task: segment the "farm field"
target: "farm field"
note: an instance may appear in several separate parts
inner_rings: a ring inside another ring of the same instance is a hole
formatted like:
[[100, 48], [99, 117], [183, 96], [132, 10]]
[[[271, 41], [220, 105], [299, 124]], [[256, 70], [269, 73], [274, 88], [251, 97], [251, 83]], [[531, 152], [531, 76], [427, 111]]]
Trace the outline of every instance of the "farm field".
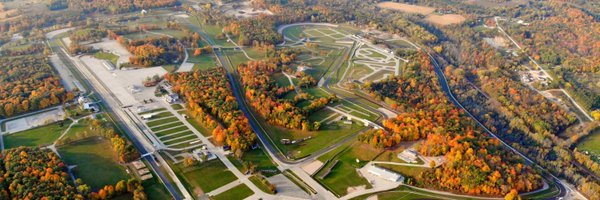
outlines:
[[13, 148], [21, 146], [27, 146], [32, 147], [43, 146], [52, 144], [55, 140], [59, 138], [61, 134], [65, 131], [71, 122], [70, 119], [66, 121], [52, 124], [28, 130], [7, 135], [3, 135], [4, 144], [4, 148]]
[[440, 25], [460, 24], [461, 23], [465, 21], [466, 19], [464, 16], [456, 14], [434, 15], [436, 14], [432, 15], [428, 15], [425, 19], [426, 20], [434, 23]]
[[112, 149], [110, 141], [106, 139], [98, 137], [94, 137], [59, 147], [58, 150], [61, 156], [68, 165], [77, 165], [73, 170], [76, 177], [80, 178], [92, 188], [100, 188], [108, 184], [115, 184], [121, 180], [126, 180], [130, 178], [125, 172], [125, 168], [117, 163], [116, 154]]
[[423, 15], [427, 15], [433, 13], [435, 10], [435, 8], [423, 6], [412, 5], [403, 3], [389, 2], [382, 2], [377, 4], [377, 6], [381, 8], [394, 10], [409, 13], [414, 13]]

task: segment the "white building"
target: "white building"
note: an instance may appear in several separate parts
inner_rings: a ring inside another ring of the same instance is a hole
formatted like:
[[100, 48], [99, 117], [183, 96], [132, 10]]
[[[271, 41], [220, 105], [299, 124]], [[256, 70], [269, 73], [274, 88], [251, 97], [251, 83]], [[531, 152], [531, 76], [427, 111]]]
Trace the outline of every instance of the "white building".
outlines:
[[199, 161], [202, 162], [213, 160], [217, 158], [216, 155], [213, 154], [205, 150], [199, 149], [195, 149], [192, 153], [194, 158]]
[[417, 163], [418, 161], [418, 155], [415, 151], [411, 150], [404, 150], [404, 151], [398, 154], [397, 157], [402, 160], [408, 163]]
[[402, 183], [404, 181], [404, 177], [401, 175], [397, 173], [374, 165], [370, 165], [368, 171], [370, 173], [374, 175], [389, 181], [394, 182], [398, 182]]

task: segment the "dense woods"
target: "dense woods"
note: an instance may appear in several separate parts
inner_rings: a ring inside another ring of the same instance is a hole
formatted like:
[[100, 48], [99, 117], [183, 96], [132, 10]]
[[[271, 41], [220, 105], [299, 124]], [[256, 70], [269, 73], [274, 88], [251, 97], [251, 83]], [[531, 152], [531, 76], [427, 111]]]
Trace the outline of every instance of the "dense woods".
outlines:
[[48, 63], [46, 58], [37, 55], [35, 56], [3, 57], [0, 60], [0, 117], [8, 117], [25, 112], [37, 110], [60, 104], [66, 101], [71, 101], [74, 97], [71, 92], [67, 92], [61, 84], [60, 79], [56, 74], [53, 68]]
[[72, 0], [66, 0], [70, 9], [78, 10], [82, 10], [87, 13], [88, 12], [100, 12], [114, 14], [146, 9], [156, 8], [160, 7], [173, 6], [177, 4], [177, 0], [94, 0], [90, 1]]
[[216, 68], [205, 71], [196, 71], [192, 72], [167, 74], [166, 79], [172, 83], [174, 91], [181, 95], [185, 100], [187, 109], [195, 120], [207, 127], [213, 130], [212, 135], [214, 139], [218, 144], [231, 146], [232, 150], [236, 156], [241, 157], [244, 151], [248, 150], [255, 142], [256, 136], [252, 130], [247, 119], [239, 108], [238, 103], [231, 90], [224, 68]]
[[385, 120], [383, 124], [386, 130], [372, 130], [359, 136], [359, 140], [380, 147], [392, 147], [402, 141], [425, 140], [418, 146], [418, 151], [424, 155], [433, 156], [445, 155], [446, 162], [434, 170], [427, 171], [416, 178], [416, 183], [422, 186], [470, 194], [481, 195], [502, 196], [509, 193], [513, 189], [520, 192], [526, 192], [538, 189], [543, 185], [541, 177], [529, 166], [523, 164], [523, 160], [515, 154], [505, 149], [499, 141], [488, 136], [457, 108], [446, 100], [445, 94], [441, 91], [428, 56], [420, 53], [413, 57], [406, 67], [408, 73], [377, 83], [367, 83], [366, 88], [373, 96], [391, 102], [393, 107], [402, 113], [395, 118]]
[[4, 150], [0, 156], [0, 172], [3, 178], [0, 181], [0, 199], [7, 199], [95, 199], [100, 200], [111, 199], [127, 193], [132, 193], [133, 199], [142, 200], [148, 199], [140, 182], [138, 179], [131, 179], [126, 182], [123, 180], [114, 185], [109, 185], [94, 191], [80, 179], [75, 180], [76, 187], [71, 184], [66, 165], [59, 156], [49, 149], [44, 149], [23, 147]]
[[185, 48], [198, 47], [200, 42], [200, 37], [198, 33], [192, 33], [188, 30], [185, 31], [186, 36], [178, 39], [165, 36], [157, 37], [152, 37], [134, 40], [129, 40], [121, 35], [147, 30], [148, 27], [140, 29], [139, 27], [134, 29], [127, 28], [123, 28], [111, 30], [107, 30], [109, 37], [118, 41], [126, 47], [134, 56], [130, 58], [130, 63], [134, 65], [147, 67], [160, 65], [171, 64], [182, 62], [185, 56], [184, 52]]
[[69, 182], [66, 166], [56, 154], [48, 149], [35, 149], [24, 147], [3, 150], [0, 161], [0, 172], [3, 178], [0, 181], [0, 198], [5, 199], [42, 199], [46, 198], [53, 199], [59, 199], [63, 198], [70, 199], [84, 199]]

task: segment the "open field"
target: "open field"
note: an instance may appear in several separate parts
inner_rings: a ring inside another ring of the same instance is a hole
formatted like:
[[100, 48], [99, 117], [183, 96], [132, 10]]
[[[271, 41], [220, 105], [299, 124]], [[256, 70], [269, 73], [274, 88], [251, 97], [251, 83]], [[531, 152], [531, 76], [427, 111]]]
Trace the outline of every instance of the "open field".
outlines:
[[576, 147], [580, 150], [588, 151], [592, 154], [597, 155], [595, 156], [600, 156], [600, 129], [597, 128], [595, 131], [588, 136], [582, 139], [582, 141]]
[[182, 164], [179, 164], [173, 169], [178, 173], [180, 177], [193, 187], [199, 187], [205, 194], [227, 184], [237, 179], [233, 173], [228, 170], [225, 166], [220, 160], [216, 159], [202, 163], [195, 167], [184, 168]]
[[110, 61], [113, 65], [117, 66], [118, 62], [119, 56], [116, 55], [112, 53], [104, 52], [98, 52], [94, 54], [95, 59], [96, 58]]
[[12, 134], [3, 136], [5, 148], [13, 148], [21, 146], [28, 146], [32, 147], [51, 145], [55, 140], [59, 138], [61, 134], [65, 131], [71, 122], [69, 119], [65, 121], [52, 124]]
[[[362, 130], [364, 127], [355, 123], [349, 125], [343, 124], [341, 121], [333, 124], [322, 125], [321, 130], [308, 132], [309, 131], [291, 130], [273, 126], [264, 125], [270, 138], [274, 141], [275, 145], [291, 158], [300, 158], [305, 157], [325, 147], [332, 145], [345, 138]], [[281, 139], [299, 140], [310, 137], [311, 139], [293, 144], [285, 145], [281, 143]]]
[[389, 2], [382, 2], [377, 4], [377, 6], [381, 8], [394, 10], [409, 13], [413, 13], [417, 14], [426, 15], [433, 13], [435, 10], [435, 8], [430, 7], [413, 5], [401, 3]]
[[59, 147], [58, 150], [61, 156], [68, 165], [77, 165], [73, 170], [76, 177], [81, 179], [91, 187], [96, 189], [108, 184], [115, 184], [121, 180], [126, 180], [130, 178], [125, 172], [125, 168], [117, 163], [116, 153], [112, 149], [110, 141], [99, 137], [94, 137], [85, 140]]
[[[380, 151], [373, 148], [366, 144], [355, 142], [347, 148], [346, 148], [339, 154], [329, 159], [326, 164], [315, 176], [315, 178], [330, 190], [339, 196], [343, 196], [352, 191], [354, 187], [359, 187], [372, 188], [371, 184], [357, 172], [357, 169], [362, 167], [367, 163], [378, 155]], [[356, 162], [357, 158], [360, 162]]]
[[235, 187], [234, 187], [229, 190], [217, 195], [212, 197], [212, 199], [217, 200], [225, 200], [240, 199], [244, 199], [254, 194], [254, 192], [244, 184], [241, 184]]
[[428, 15], [425, 19], [426, 20], [439, 25], [446, 25], [455, 24], [459, 24], [465, 21], [466, 19], [464, 16], [456, 14], [434, 15], [436, 14], [432, 15]]
[[187, 62], [195, 64], [194, 65], [193, 70], [200, 70], [211, 69], [216, 67], [216, 64], [214, 59], [212, 55], [208, 53], [204, 53], [201, 55], [197, 56], [193, 56], [194, 50], [188, 50], [189, 57], [187, 61]]
[[[252, 162], [255, 166], [255, 170], [260, 172], [264, 175], [268, 177], [275, 174], [279, 172], [276, 165], [272, 162], [270, 158], [263, 150], [259, 148], [245, 152], [242, 157], [241, 161], [246, 162]], [[229, 157], [229, 160], [242, 172], [242, 165], [239, 159], [233, 157]]]

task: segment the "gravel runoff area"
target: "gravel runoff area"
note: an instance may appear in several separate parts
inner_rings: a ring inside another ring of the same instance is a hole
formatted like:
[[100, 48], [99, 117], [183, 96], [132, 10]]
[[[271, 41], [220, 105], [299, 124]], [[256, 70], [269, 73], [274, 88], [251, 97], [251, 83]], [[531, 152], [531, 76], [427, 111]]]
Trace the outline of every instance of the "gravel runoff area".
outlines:
[[56, 109], [52, 109], [47, 111], [24, 117], [12, 120], [5, 122], [6, 133], [14, 133], [45, 125], [64, 119], [66, 115], [64, 111], [60, 107], [56, 107]]

